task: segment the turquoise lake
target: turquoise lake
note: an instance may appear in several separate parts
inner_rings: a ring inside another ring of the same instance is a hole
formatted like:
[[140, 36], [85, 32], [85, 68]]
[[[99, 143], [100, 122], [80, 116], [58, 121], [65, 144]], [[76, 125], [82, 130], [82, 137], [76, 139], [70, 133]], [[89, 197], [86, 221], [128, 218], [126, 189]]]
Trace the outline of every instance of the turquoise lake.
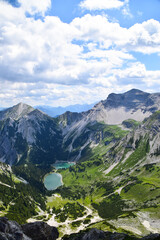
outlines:
[[75, 165], [75, 163], [73, 162], [58, 162], [52, 165], [57, 169], [61, 169], [65, 168], [66, 169], [70, 167], [71, 166]]
[[[57, 173], [52, 173], [48, 175], [44, 178], [44, 184], [47, 190], [54, 190], [61, 186], [63, 184], [62, 179], [62, 178], [61, 174]], [[69, 162], [59, 162], [57, 163], [56, 163], [53, 165], [56, 169], [69, 168], [69, 167], [74, 165], [76, 163], [71, 162], [73, 163]]]
[[47, 190], [54, 190], [61, 186], [62, 184], [62, 176], [60, 174], [56, 173], [52, 173], [48, 175], [47, 175], [44, 180], [44, 184]]

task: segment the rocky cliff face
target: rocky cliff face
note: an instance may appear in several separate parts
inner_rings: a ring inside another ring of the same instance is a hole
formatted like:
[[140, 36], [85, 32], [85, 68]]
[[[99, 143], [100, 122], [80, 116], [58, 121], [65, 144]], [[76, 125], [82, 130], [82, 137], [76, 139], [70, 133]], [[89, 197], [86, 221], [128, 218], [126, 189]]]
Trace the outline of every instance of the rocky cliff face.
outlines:
[[115, 163], [116, 162], [121, 162], [125, 164], [125, 157], [123, 156], [128, 156], [132, 154], [136, 150], [141, 147], [142, 149], [141, 154], [144, 149], [146, 151], [144, 151], [146, 155], [146, 159], [144, 164], [149, 163], [154, 163], [159, 162], [160, 150], [160, 111], [156, 111], [158, 112], [153, 113], [150, 117], [145, 119], [137, 128], [130, 132], [120, 141], [113, 146], [115, 152], [119, 154], [114, 155], [112, 150], [110, 154], [110, 152], [108, 152], [106, 156], [113, 159]]
[[[113, 125], [117, 125], [128, 119], [130, 119], [138, 121], [142, 121], [160, 108], [160, 94], [151, 94], [140, 91], [140, 90], [133, 89], [123, 94], [110, 94], [107, 99], [97, 104], [90, 110], [86, 112], [78, 114], [68, 112], [59, 117], [59, 121], [61, 125], [64, 138], [63, 139], [63, 144], [69, 152], [76, 153], [73, 157], [74, 160], [78, 160], [81, 156], [81, 152], [91, 143], [97, 144], [97, 135], [99, 131], [103, 136], [103, 127], [97, 131], [94, 130], [97, 128], [97, 123], [102, 124]], [[94, 129], [92, 132], [90, 126]]]
[[138, 238], [131, 236], [128, 235], [123, 233], [117, 233], [107, 232], [93, 228], [86, 231], [83, 231], [79, 233], [75, 234], [70, 234], [72, 235], [63, 237], [63, 240], [139, 240], [137, 239], [146, 240], [159, 240], [160, 238], [160, 234], [151, 234], [147, 236], [142, 238]]
[[[154, 94], [150, 94], [136, 89], [134, 89], [122, 94], [117, 94], [113, 93], [108, 96], [106, 100], [102, 101], [97, 104], [90, 110], [79, 115], [77, 114], [76, 118], [70, 117], [69, 124], [65, 124], [65, 126], [70, 125], [76, 121], [82, 121], [85, 119], [86, 123], [95, 121], [102, 122], [102, 121], [106, 123], [107, 124], [121, 124], [123, 120], [130, 119], [130, 118], [139, 121], [143, 121], [145, 117], [149, 116], [154, 112], [160, 109], [160, 94], [158, 93]], [[68, 114], [66, 114], [66, 118], [68, 119]]]
[[13, 120], [17, 120], [33, 111], [34, 111], [34, 107], [33, 109], [32, 107], [28, 105], [23, 103], [20, 103], [12, 107], [0, 112], [0, 120], [4, 120], [10, 118], [15, 119]]
[[52, 227], [47, 224], [43, 222], [36, 222], [28, 224], [22, 225], [22, 226], [18, 224], [18, 223], [14, 221], [10, 221], [6, 218], [5, 217], [1, 217], [0, 220], [0, 239], [3, 240], [55, 240], [57, 239], [59, 235], [58, 230], [54, 227]]
[[28, 160], [34, 163], [40, 163], [44, 162], [49, 163], [53, 162], [58, 159], [64, 159], [63, 151], [61, 146], [62, 144], [62, 134], [60, 129], [55, 119], [53, 119], [40, 111], [29, 106], [24, 104], [19, 104], [11, 108], [0, 113], [0, 119], [1, 117], [0, 126], [0, 161], [8, 163], [11, 165], [16, 163], [20, 161]]
[[[49, 226], [49, 225], [43, 222], [37, 222], [20, 225], [16, 222], [14, 221], [10, 221], [6, 218], [1, 216], [0, 221], [0, 239], [3, 240], [54, 240], [58, 239], [59, 235], [57, 228]], [[64, 236], [62, 239], [65, 240], [139, 240], [137, 239], [146, 240], [159, 240], [160, 238], [160, 234], [151, 234], [148, 236], [142, 238], [138, 238], [122, 233], [116, 233], [107, 232], [93, 228], [86, 231], [82, 231], [78, 233]]]
[[101, 140], [105, 138], [104, 126], [109, 125], [117, 125], [128, 119], [132, 119], [138, 121], [142, 121], [160, 108], [160, 94], [151, 94], [140, 91], [140, 90], [133, 89], [123, 94], [110, 94], [107, 99], [97, 104], [89, 111], [80, 113], [75, 113], [67, 112], [63, 114], [56, 119], [50, 117], [40, 111], [29, 106], [21, 103], [13, 107], [0, 112], [0, 161], [12, 164], [28, 159], [32, 161], [34, 159], [35, 163], [40, 163], [44, 161], [50, 163], [56, 160], [67, 160], [69, 155], [70, 160], [77, 160], [81, 158], [82, 154], [88, 146], [98, 144]]

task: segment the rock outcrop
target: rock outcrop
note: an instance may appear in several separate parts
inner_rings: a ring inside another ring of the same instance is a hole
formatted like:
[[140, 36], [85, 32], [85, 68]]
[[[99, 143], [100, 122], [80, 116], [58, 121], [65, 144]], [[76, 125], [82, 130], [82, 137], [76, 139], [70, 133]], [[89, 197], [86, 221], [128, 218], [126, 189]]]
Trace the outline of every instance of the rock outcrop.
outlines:
[[30, 223], [20, 226], [17, 222], [13, 221], [9, 221], [7, 218], [3, 217], [1, 217], [0, 220], [0, 240], [56, 240], [59, 236], [59, 234], [57, 228], [49, 226], [49, 225], [43, 222], [38, 222]]
[[35, 223], [30, 223], [22, 225], [23, 232], [33, 240], [56, 240], [59, 236], [59, 234], [57, 228], [49, 226], [47, 223], [41, 222], [33, 222]]
[[[97, 123], [103, 125], [107, 124], [112, 125], [120, 124], [126, 120], [131, 119], [137, 121], [142, 121], [152, 115], [155, 111], [160, 110], [160, 93], [151, 94], [135, 89], [134, 89], [122, 94], [117, 94], [113, 93], [109, 95], [107, 99], [96, 104], [93, 108], [86, 112], [78, 113], [67, 112], [61, 115], [56, 119], [52, 118], [40, 111], [22, 103], [20, 103], [13, 107], [0, 112], [0, 161], [12, 165], [20, 162], [24, 163], [27, 158], [33, 163], [38, 164], [44, 163], [44, 158], [46, 163], [53, 163], [57, 160], [67, 160], [69, 155], [70, 160], [76, 161], [80, 159], [88, 146], [98, 144], [102, 137], [96, 138], [100, 131], [103, 135], [102, 128], [97, 131]], [[124, 122], [128, 126], [133, 124]]]
[[160, 238], [160, 234], [151, 234], [142, 238], [135, 238], [137, 237], [126, 235], [128, 234], [113, 232], [115, 233], [109, 232], [107, 232], [94, 228], [89, 230], [79, 232], [79, 233], [69, 235], [69, 236], [67, 235], [62, 238], [64, 240], [159, 240]]
[[[41, 222], [28, 223], [23, 225], [19, 225], [18, 223], [14, 221], [10, 221], [5, 217], [0, 217], [0, 240], [54, 240], [58, 239], [59, 235], [59, 233], [56, 227], [49, 226], [47, 223]], [[110, 232], [106, 232], [95, 228], [91, 229], [90, 229], [69, 235], [65, 235], [62, 239], [63, 240], [159, 240], [160, 238], [160, 234], [151, 234], [142, 238], [135, 238], [137, 237], [126, 235], [128, 234], [114, 232], [114, 233]]]

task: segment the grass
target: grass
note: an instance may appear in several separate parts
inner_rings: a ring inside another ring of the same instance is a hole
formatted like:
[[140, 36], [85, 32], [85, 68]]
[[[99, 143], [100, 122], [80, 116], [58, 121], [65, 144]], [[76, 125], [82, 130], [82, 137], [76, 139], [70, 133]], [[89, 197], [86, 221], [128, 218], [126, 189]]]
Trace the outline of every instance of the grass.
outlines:
[[125, 127], [134, 129], [142, 123], [133, 119], [129, 119], [122, 122], [122, 123]]
[[63, 178], [64, 185], [67, 187], [72, 186], [74, 182], [74, 185], [79, 185], [84, 186], [92, 184], [97, 179], [102, 179], [102, 173], [99, 171], [101, 163], [99, 162], [100, 166], [96, 166], [96, 163], [98, 163], [98, 161], [95, 161], [95, 164], [91, 161], [92, 162], [88, 161], [87, 162], [78, 164], [70, 168], [65, 170], [61, 170], [60, 173], [62, 174]]
[[74, 202], [67, 199], [63, 199], [60, 195], [60, 197], [55, 197], [54, 195], [50, 197], [47, 197], [47, 206], [46, 204], [47, 208], [48, 208], [52, 209], [53, 207], [57, 209], [62, 208], [65, 204], [69, 202]]
[[117, 229], [113, 226], [115, 225], [110, 224], [108, 221], [104, 220], [97, 223], [94, 223], [89, 225], [88, 228], [96, 228], [102, 230], [103, 228], [103, 231], [114, 231]]
[[[90, 159], [91, 158], [100, 156], [102, 157], [105, 155], [115, 142], [123, 138], [128, 132], [129, 131], [123, 130], [118, 126], [116, 125], [107, 125], [104, 123], [97, 123], [93, 125], [88, 125], [87, 128], [88, 130], [93, 132], [94, 133], [94, 137], [98, 145], [94, 147], [91, 148], [89, 145], [82, 151], [82, 156], [81, 161], [85, 161]], [[83, 136], [82, 137], [83, 139]]]
[[130, 169], [134, 167], [135, 167], [136, 164], [145, 157], [148, 151], [148, 141], [146, 140], [140, 142], [138, 147], [134, 151], [126, 160], [125, 162], [121, 162], [107, 175], [110, 176], [118, 175], [124, 170]]
[[159, 189], [154, 188], [153, 185], [147, 184], [148, 183], [143, 183], [141, 184], [137, 184], [129, 185], [122, 190], [121, 196], [125, 199], [133, 200], [133, 199], [137, 201], [137, 202], [141, 202], [143, 203], [147, 201], [151, 200], [160, 195], [160, 193]]
[[150, 207], [152, 208], [141, 209], [142, 212], [147, 213], [149, 214], [152, 219], [158, 219], [159, 221], [160, 217], [160, 203], [156, 208]]

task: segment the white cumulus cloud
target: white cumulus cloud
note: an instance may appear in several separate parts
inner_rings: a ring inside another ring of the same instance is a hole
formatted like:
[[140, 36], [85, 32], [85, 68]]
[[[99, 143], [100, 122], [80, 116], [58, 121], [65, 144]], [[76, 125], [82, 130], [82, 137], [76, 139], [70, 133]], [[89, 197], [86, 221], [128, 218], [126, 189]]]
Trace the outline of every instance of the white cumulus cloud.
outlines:
[[22, 9], [26, 12], [27, 12], [32, 15], [37, 14], [35, 13], [39, 13], [43, 15], [44, 15], [47, 10], [51, 7], [51, 0], [19, 0], [19, 2], [21, 5]]
[[[122, 91], [129, 90], [129, 88], [141, 86], [144, 90], [146, 86], [151, 89], [156, 85], [160, 87], [160, 71], [148, 71], [143, 64], [139, 62], [133, 57], [132, 52], [140, 52], [146, 54], [156, 53], [160, 55], [160, 22], [153, 19], [134, 25], [127, 29], [123, 27], [118, 23], [112, 22], [105, 16], [88, 14], [81, 17], [73, 19], [71, 23], [64, 23], [57, 17], [44, 15], [50, 5], [50, 0], [27, 1], [21, 0], [21, 7], [15, 8], [4, 2], [0, 2], [0, 106], [6, 106], [10, 104], [12, 99], [13, 104], [22, 101], [34, 105], [47, 104], [47, 101], [55, 105], [66, 105], [86, 102], [91, 103], [106, 98], [108, 93], [112, 91]], [[32, 17], [28, 18], [25, 14], [27, 11], [31, 14], [40, 13], [44, 16], [43, 20]]]
[[81, 8], [86, 9], [91, 11], [92, 10], [96, 10], [111, 9], [120, 8], [125, 5], [125, 2], [118, 0], [85, 0], [81, 2], [80, 5]]

